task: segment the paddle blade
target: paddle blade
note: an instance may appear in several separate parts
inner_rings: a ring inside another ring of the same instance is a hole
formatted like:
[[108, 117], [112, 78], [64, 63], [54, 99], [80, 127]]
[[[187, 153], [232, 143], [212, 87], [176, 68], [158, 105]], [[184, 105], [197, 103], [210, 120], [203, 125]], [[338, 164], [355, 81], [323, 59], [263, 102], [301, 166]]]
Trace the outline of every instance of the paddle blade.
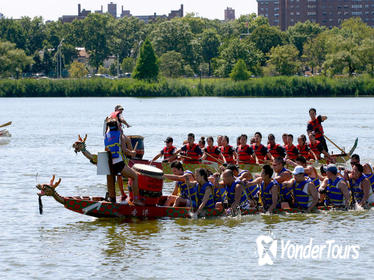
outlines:
[[358, 143], [358, 138], [356, 138], [356, 139], [353, 146], [349, 152], [348, 155], [351, 156], [354, 152], [357, 147]]
[[8, 126], [12, 124], [12, 121], [10, 121], [4, 124], [0, 125], [0, 129], [2, 127]]

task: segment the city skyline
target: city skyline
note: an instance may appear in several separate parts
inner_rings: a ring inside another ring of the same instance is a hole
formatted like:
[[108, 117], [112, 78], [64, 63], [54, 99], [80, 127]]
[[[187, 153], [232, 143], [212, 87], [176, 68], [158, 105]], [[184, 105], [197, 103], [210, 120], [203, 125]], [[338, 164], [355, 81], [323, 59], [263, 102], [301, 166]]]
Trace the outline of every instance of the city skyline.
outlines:
[[156, 13], [159, 14], [167, 14], [172, 10], [178, 9], [182, 3], [184, 6], [185, 14], [193, 12], [198, 16], [213, 19], [224, 20], [224, 10], [228, 7], [235, 9], [237, 18], [243, 14], [257, 13], [257, 4], [256, 0], [234, 0], [230, 1], [224, 0], [208, 0], [204, 1], [192, 0], [177, 1], [173, 0], [165, 0], [157, 2], [153, 1], [125, 1], [81, 0], [67, 0], [63, 1], [51, 0], [50, 1], [42, 0], [24, 1], [26, 0], [12, 0], [14, 1], [4, 3], [0, 8], [0, 12], [7, 18], [20, 18], [23, 16], [35, 17], [36, 16], [42, 16], [44, 20], [56, 20], [63, 15], [77, 15], [77, 5], [80, 4], [87, 10], [100, 10], [101, 6], [105, 7], [103, 12], [107, 12], [107, 7], [108, 3], [112, 2], [117, 4], [117, 9], [120, 10], [123, 4], [125, 10], [130, 10], [133, 15], [143, 15]]

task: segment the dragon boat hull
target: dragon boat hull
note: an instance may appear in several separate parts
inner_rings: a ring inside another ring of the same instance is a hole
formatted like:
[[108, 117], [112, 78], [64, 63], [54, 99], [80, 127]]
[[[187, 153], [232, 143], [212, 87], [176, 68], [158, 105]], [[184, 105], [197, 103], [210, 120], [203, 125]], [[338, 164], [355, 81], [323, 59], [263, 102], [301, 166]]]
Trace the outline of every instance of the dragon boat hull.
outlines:
[[[98, 218], [132, 218], [149, 219], [172, 218], [191, 218], [191, 212], [189, 207], [171, 207], [158, 205], [152, 206], [137, 206], [127, 202], [126, 204], [109, 202], [105, 201], [103, 197], [89, 197], [75, 196], [73, 197], [64, 197], [64, 207], [72, 211], [82, 214]], [[204, 217], [216, 217], [225, 216], [225, 212], [215, 209], [206, 209], [203, 214]], [[290, 213], [303, 213], [302, 209], [293, 208], [288, 209], [278, 209], [274, 211], [274, 214]], [[257, 209], [253, 208], [253, 209], [241, 209], [241, 215], [251, 215], [263, 213]], [[327, 206], [318, 207], [318, 211], [328, 211], [334, 209]], [[167, 197], [163, 196], [160, 201], [165, 201]], [[369, 206], [374, 207], [374, 203]]]

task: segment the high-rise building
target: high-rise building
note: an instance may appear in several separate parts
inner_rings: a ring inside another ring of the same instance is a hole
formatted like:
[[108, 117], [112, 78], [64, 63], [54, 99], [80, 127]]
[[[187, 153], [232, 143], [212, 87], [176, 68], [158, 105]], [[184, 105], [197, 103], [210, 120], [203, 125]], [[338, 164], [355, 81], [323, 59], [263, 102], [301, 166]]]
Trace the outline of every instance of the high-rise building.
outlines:
[[108, 5], [108, 13], [114, 17], [115, 19], [117, 16], [117, 4], [116, 4], [112, 2], [111, 1]]
[[374, 27], [374, 0], [257, 0], [258, 4], [258, 15], [268, 17], [270, 25], [277, 26], [284, 30], [298, 22], [304, 22], [308, 20], [330, 28], [340, 25], [343, 20], [353, 17], [359, 17], [367, 24]]
[[235, 9], [231, 8], [232, 7], [227, 7], [224, 11], [224, 20], [226, 21], [235, 20]]

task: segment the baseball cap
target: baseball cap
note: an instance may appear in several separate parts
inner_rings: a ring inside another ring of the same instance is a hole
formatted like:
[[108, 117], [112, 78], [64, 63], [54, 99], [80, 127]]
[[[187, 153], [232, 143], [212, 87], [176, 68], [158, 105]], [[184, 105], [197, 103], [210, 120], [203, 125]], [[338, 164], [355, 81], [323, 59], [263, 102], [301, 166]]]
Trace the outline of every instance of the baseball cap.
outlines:
[[117, 105], [116, 107], [115, 105], [115, 111], [121, 110], [125, 110], [124, 109], [121, 105]]
[[168, 143], [173, 142], [173, 138], [171, 137], [167, 137], [165, 141], [163, 142]]
[[304, 174], [305, 172], [303, 167], [301, 166], [296, 166], [293, 172], [293, 175]]
[[328, 171], [334, 174], [337, 174], [337, 169], [336, 165], [332, 164], [330, 164], [326, 167], [326, 171]]

